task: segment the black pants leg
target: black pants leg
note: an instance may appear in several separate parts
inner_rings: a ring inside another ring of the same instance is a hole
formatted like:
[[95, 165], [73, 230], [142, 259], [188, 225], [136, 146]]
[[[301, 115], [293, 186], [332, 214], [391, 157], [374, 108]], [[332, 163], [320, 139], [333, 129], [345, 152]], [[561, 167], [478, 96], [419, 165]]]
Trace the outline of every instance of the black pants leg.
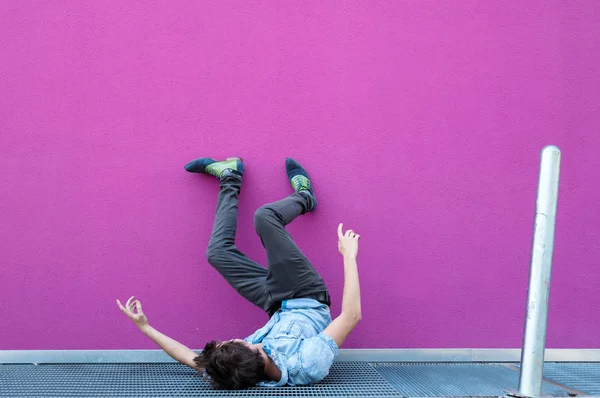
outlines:
[[277, 303], [287, 299], [309, 297], [318, 299], [330, 306], [330, 300], [328, 290], [322, 278], [296, 244], [284, 226], [290, 223], [298, 216], [305, 213], [306, 209], [310, 208], [312, 197], [301, 193], [295, 193], [285, 199], [265, 205], [256, 211], [254, 221], [256, 230], [267, 252], [268, 264], [268, 273], [266, 279], [266, 287], [271, 296], [273, 302]]
[[238, 202], [242, 181], [239, 175], [231, 173], [221, 179], [214, 225], [207, 252], [207, 260], [227, 281], [238, 293], [265, 311], [270, 312], [272, 305], [269, 294], [266, 288], [266, 281], [268, 274], [267, 269], [251, 260], [235, 246], [235, 238], [237, 226]]

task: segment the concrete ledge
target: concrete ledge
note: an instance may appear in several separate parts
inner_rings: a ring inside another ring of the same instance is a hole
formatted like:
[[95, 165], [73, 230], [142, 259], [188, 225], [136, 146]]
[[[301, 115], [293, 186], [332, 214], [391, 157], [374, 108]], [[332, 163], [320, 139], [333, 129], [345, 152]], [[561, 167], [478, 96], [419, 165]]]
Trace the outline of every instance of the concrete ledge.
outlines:
[[[520, 362], [520, 349], [467, 349], [342, 349], [336, 361], [389, 362]], [[176, 362], [160, 350], [0, 350], [0, 364], [15, 364], [32, 363], [36, 364], [49, 363], [161, 363]], [[546, 349], [545, 362], [600, 362], [600, 349]]]

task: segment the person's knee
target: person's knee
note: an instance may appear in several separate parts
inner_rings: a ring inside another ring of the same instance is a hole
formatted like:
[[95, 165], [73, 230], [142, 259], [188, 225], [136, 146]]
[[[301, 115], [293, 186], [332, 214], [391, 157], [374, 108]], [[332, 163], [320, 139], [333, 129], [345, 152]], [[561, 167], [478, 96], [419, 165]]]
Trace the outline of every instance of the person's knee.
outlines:
[[224, 256], [224, 250], [221, 248], [211, 247], [209, 246], [206, 253], [206, 258], [209, 264], [214, 267], [218, 265], [221, 261]]
[[275, 216], [274, 210], [266, 206], [262, 206], [255, 212], [254, 217], [254, 225], [255, 229], [259, 234], [267, 228], [272, 225], [272, 220]]

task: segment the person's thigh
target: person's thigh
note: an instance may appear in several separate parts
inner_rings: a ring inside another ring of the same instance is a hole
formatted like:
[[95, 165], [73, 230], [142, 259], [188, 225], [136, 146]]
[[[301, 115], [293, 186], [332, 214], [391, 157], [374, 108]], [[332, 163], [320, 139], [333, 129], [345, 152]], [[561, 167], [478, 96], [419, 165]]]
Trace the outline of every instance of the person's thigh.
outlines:
[[251, 260], [233, 245], [227, 247], [211, 248], [207, 251], [207, 257], [208, 261], [227, 281], [239, 294], [265, 311], [269, 311], [271, 306], [271, 302], [266, 284], [268, 273], [267, 269], [263, 267]]
[[268, 266], [268, 272], [266, 280], [267, 289], [271, 295], [273, 301], [280, 301], [291, 298], [297, 298], [307, 292], [311, 293], [327, 291], [324, 281], [308, 259], [293, 240], [282, 221], [286, 215], [278, 214], [278, 209], [272, 209], [264, 206], [255, 213], [255, 227], [267, 252]]

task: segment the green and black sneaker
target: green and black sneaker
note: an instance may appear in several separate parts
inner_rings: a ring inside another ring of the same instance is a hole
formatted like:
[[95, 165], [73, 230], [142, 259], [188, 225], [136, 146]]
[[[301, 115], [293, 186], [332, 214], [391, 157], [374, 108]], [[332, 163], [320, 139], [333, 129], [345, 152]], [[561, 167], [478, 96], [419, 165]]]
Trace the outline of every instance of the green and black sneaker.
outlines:
[[193, 173], [210, 174], [218, 178], [220, 178], [225, 170], [228, 170], [241, 176], [244, 171], [244, 167], [242, 159], [238, 157], [233, 157], [222, 161], [218, 161], [211, 158], [202, 158], [196, 159], [184, 166], [185, 170]]
[[309, 194], [312, 198], [312, 204], [308, 211], [313, 211], [316, 207], [317, 203], [313, 188], [309, 177], [307, 172], [299, 163], [294, 160], [290, 158], [286, 158], [286, 172], [289, 180], [296, 193], [304, 191], [304, 192]]

